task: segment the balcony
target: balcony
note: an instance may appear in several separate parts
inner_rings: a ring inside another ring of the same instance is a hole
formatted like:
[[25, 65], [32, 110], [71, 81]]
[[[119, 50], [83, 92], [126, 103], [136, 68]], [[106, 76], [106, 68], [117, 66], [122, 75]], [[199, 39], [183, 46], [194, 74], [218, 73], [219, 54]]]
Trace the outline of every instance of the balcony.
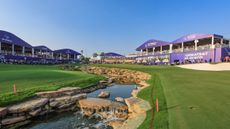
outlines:
[[173, 48], [172, 53], [175, 53], [182, 52], [182, 48], [176, 48], [178, 49], [174, 49]]
[[184, 52], [188, 52], [195, 51], [195, 47], [193, 46], [189, 47], [185, 47], [184, 49]]
[[[230, 46], [229, 44], [223, 44], [219, 46], [222, 48], [229, 48]], [[218, 47], [217, 45], [216, 48]]]
[[207, 50], [211, 49], [211, 44], [206, 45], [198, 46], [197, 45], [197, 50]]
[[156, 51], [155, 53], [154, 51], [154, 55], [161, 54], [161, 52], [160, 51]]
[[169, 52], [169, 50], [164, 50], [163, 49], [162, 54], [168, 54]]

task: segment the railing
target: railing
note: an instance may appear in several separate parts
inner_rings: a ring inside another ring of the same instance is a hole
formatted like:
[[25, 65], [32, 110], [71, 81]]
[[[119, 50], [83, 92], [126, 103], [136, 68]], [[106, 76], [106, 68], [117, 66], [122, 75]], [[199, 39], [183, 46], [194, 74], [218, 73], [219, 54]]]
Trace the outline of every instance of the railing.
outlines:
[[[23, 54], [21, 53], [14, 52], [14, 55], [17, 56], [32, 56], [32, 54], [28, 53]], [[8, 51], [2, 50], [1, 53], [5, 55], [13, 55], [12, 52], [13, 51]]]
[[161, 52], [159, 51], [154, 52], [155, 56], [157, 54], [161, 54]]
[[149, 53], [146, 53], [146, 55], [153, 55], [155, 53], [151, 52], [147, 52]]
[[188, 52], [195, 51], [195, 47], [186, 47], [185, 49], [184, 47], [184, 52]]
[[182, 48], [178, 48], [180, 49], [173, 49], [172, 51], [173, 53], [182, 52]]
[[[138, 53], [137, 56], [155, 55], [162, 54], [167, 54], [171, 51], [167, 50], [163, 50], [162, 52], [158, 51], [152, 52], [146, 53], [148, 52]], [[196, 51], [195, 48], [195, 46], [190, 46], [192, 47], [185, 47], [183, 50], [182, 48], [174, 49], [173, 48], [172, 53], [185, 52], [189, 52]], [[213, 47], [210, 47], [213, 45], [209, 44], [206, 44], [208, 45], [203, 45], [197, 46], [197, 50], [209, 50]], [[230, 45], [226, 44], [215, 44], [215, 48], [230, 48]]]
[[199, 46], [198, 45], [197, 50], [207, 50], [211, 48], [211, 45], [204, 45], [203, 46]]
[[222, 44], [221, 47], [224, 48], [229, 48], [230, 46], [229, 44]]
[[2, 50], [1, 53], [7, 55], [12, 55], [12, 53], [13, 52], [9, 51]]
[[164, 50], [163, 49], [162, 54], [168, 54], [169, 52], [169, 50]]

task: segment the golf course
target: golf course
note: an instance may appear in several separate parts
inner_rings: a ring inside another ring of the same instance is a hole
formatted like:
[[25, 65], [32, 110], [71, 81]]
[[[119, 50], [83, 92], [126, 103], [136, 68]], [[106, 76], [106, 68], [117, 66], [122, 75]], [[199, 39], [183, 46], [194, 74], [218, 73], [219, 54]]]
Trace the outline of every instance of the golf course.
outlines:
[[[125, 64], [96, 64], [92, 66], [120, 68], [145, 72], [151, 74], [151, 79], [147, 82], [150, 86], [140, 91], [138, 97], [148, 101], [153, 108], [147, 112], [147, 116], [145, 120], [139, 128], [144, 129], [152, 128], [157, 129], [224, 129], [229, 128], [230, 124], [230, 104], [229, 100], [230, 96], [229, 92], [230, 90], [230, 71], [202, 71], [186, 69], [173, 66], [149, 66]], [[62, 70], [56, 65], [51, 66], [45, 65], [18, 65], [0, 64], [0, 106], [5, 106], [11, 104], [33, 97], [37, 91], [42, 91], [55, 90], [67, 86], [72, 86], [85, 87], [93, 84], [104, 78], [95, 75], [84, 73], [80, 71], [74, 71]], [[155, 112], [155, 101], [157, 97], [159, 101], [159, 112]], [[14, 83], [17, 88], [17, 93], [14, 95], [13, 88]]]
[[[34, 96], [36, 92], [42, 91], [55, 90], [65, 86], [84, 87], [91, 85], [98, 82], [98, 81], [102, 79], [103, 78], [95, 75], [94, 75], [83, 73], [79, 71], [71, 71], [63, 70], [59, 69], [56, 65], [52, 66], [44, 65], [18, 65], [0, 64], [0, 106], [2, 106], [14, 103]], [[18, 93], [14, 94], [13, 89], [14, 84], [16, 87], [17, 92]]]
[[[230, 90], [230, 71], [222, 71], [217, 72], [192, 70], [169, 66], [152, 66], [130, 65], [95, 65], [97, 66], [122, 68], [136, 70], [146, 72], [152, 75], [152, 78], [147, 82], [151, 85], [140, 92], [138, 96], [143, 99], [149, 101], [154, 108], [147, 112], [147, 117], [143, 124], [138, 128], [143, 129], [151, 128], [152, 127], [156, 129], [168, 129], [166, 128], [175, 129], [226, 129], [230, 127], [230, 110], [229, 112], [230, 104], [229, 100], [230, 96], [229, 92]], [[159, 111], [158, 113], [151, 111], [155, 110], [153, 105], [157, 97], [159, 101]]]

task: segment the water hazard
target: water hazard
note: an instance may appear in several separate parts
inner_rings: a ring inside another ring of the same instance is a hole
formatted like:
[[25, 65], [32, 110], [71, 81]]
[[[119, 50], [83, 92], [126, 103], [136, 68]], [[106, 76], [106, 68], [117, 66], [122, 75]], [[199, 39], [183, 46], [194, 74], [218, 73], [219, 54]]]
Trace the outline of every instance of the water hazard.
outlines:
[[[100, 116], [90, 117], [92, 118], [82, 116], [81, 111], [73, 113], [74, 112], [65, 112], [57, 114], [50, 114], [46, 116], [43, 116], [39, 118], [36, 118], [36, 120], [33, 120], [33, 122], [22, 129], [95, 129], [93, 128], [102, 129], [111, 129], [112, 127], [106, 125], [100, 118]], [[116, 97], [120, 97], [125, 98], [131, 97], [131, 94], [132, 90], [136, 88], [136, 85], [121, 85], [115, 84], [113, 85], [108, 87], [104, 89], [100, 89], [91, 93], [88, 94], [88, 97], [97, 97], [97, 96], [102, 90], [110, 92], [110, 97], [107, 99], [114, 100], [115, 100]]]

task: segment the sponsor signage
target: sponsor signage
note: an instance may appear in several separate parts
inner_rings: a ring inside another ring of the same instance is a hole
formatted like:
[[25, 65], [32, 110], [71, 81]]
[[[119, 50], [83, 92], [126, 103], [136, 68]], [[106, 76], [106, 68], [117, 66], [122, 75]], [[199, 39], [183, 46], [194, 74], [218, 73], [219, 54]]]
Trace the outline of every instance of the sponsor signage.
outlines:
[[206, 61], [204, 60], [208, 61], [210, 58], [214, 58], [212, 56], [212, 52], [210, 51], [198, 51], [200, 52], [195, 52], [179, 53], [171, 53], [170, 56], [170, 62], [173, 63], [175, 61], [179, 61], [181, 62], [187, 60], [191, 60], [189, 61], [196, 60], [202, 60]]
[[8, 35], [4, 35], [4, 37], [0, 40], [12, 43], [12, 39], [11, 41], [10, 38]]
[[158, 43], [154, 42], [152, 42], [147, 44], [146, 43], [145, 47], [149, 47], [154, 46]]
[[185, 60], [190, 60], [199, 59], [203, 59], [205, 55], [206, 57], [208, 54], [208, 52], [199, 52], [197, 53], [193, 53], [185, 54], [184, 59]]
[[197, 35], [194, 34], [190, 35], [184, 38], [184, 40], [191, 40], [196, 38], [196, 36]]

